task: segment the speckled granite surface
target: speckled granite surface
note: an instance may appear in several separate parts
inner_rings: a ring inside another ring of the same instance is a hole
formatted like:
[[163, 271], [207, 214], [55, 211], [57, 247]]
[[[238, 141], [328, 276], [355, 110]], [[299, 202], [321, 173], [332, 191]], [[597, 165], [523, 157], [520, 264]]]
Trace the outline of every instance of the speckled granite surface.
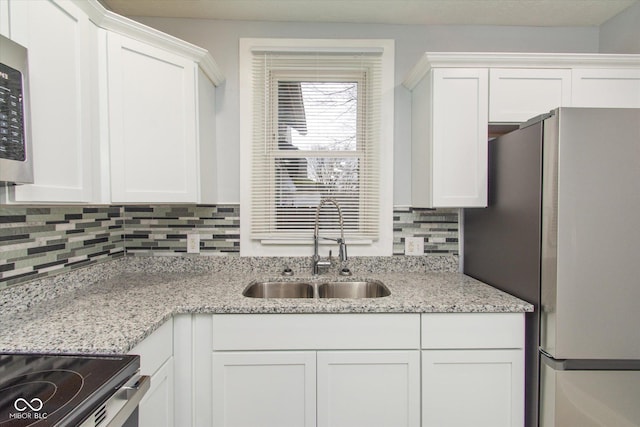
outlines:
[[[530, 311], [534, 308], [527, 303], [459, 273], [430, 271], [418, 259], [409, 261], [417, 263], [398, 272], [390, 272], [388, 266], [362, 268], [359, 272], [353, 264], [354, 276], [346, 280], [375, 279], [383, 281], [391, 291], [391, 296], [375, 299], [257, 299], [244, 297], [240, 294], [250, 281], [271, 278], [282, 279], [276, 273], [283, 267], [276, 261], [237, 260], [209, 261], [185, 258], [142, 258], [134, 257], [115, 261], [51, 280], [28, 283], [0, 294], [0, 352], [123, 353], [128, 351], [173, 315], [187, 313], [359, 313], [402, 312], [519, 312]], [[297, 274], [292, 280], [308, 279], [308, 259], [300, 259], [300, 264], [288, 259], [288, 264]], [[325, 275], [316, 280], [325, 280], [332, 275]]]

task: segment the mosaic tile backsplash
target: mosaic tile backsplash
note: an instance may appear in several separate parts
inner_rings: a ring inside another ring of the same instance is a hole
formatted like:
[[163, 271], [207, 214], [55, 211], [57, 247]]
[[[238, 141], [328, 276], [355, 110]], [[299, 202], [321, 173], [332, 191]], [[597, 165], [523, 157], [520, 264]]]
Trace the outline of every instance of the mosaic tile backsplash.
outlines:
[[49, 207], [1, 206], [0, 211], [0, 289], [10, 285], [93, 264], [124, 255], [124, 221], [122, 208], [117, 206], [53, 206]]
[[240, 250], [240, 218], [239, 205], [155, 205], [153, 206], [124, 206], [124, 214], [126, 221], [125, 248], [127, 254], [171, 254], [182, 255], [186, 254], [187, 238], [189, 234], [198, 234], [200, 238], [200, 251], [201, 255], [214, 254], [233, 254], [238, 255]]
[[394, 230], [393, 255], [404, 255], [404, 249], [405, 237], [424, 237], [424, 255], [458, 255], [459, 226], [458, 221], [459, 209], [433, 209], [405, 208], [395, 207], [393, 217]]
[[[200, 239], [200, 255], [216, 255], [239, 256], [240, 247], [239, 204], [227, 205], [60, 206], [0, 206], [0, 289], [16, 284], [127, 255], [186, 255], [188, 234], [198, 234]], [[424, 255], [458, 255], [458, 209], [422, 209], [397, 207], [394, 211], [394, 255], [404, 255], [404, 238], [411, 236], [424, 238]]]

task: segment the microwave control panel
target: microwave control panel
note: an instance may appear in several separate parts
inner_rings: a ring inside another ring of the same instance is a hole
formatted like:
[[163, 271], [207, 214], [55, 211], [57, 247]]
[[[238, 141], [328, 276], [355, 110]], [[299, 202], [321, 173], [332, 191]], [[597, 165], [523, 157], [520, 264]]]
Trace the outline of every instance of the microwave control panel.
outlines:
[[0, 159], [4, 159], [20, 161], [25, 161], [26, 157], [25, 143], [24, 124], [23, 93], [23, 80], [22, 73], [4, 64], [0, 63]]

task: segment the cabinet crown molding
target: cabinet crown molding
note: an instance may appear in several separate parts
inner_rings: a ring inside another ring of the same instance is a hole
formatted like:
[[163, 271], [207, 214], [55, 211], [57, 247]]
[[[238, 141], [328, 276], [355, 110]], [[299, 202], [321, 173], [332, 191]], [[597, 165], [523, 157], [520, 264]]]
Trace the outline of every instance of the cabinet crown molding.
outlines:
[[417, 63], [409, 72], [402, 84], [409, 90], [413, 90], [420, 80], [433, 68], [558, 68], [640, 68], [640, 54], [605, 54], [583, 53], [507, 53], [497, 52], [493, 53], [477, 52], [428, 52], [423, 54]]
[[72, 0], [75, 4], [87, 14], [92, 22], [99, 27], [108, 30], [143, 41], [154, 46], [186, 57], [196, 62], [207, 77], [216, 87], [224, 82], [225, 78], [220, 68], [207, 50], [180, 39], [117, 14], [108, 10], [96, 0]]

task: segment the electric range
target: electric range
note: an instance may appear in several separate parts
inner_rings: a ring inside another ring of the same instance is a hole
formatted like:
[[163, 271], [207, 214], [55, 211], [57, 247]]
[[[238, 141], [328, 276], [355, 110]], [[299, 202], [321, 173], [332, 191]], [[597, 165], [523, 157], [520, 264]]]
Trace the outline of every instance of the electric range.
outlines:
[[137, 407], [140, 400], [149, 387], [149, 377], [137, 375], [140, 364], [139, 356], [131, 355], [107, 355], [103, 356], [46, 354], [0, 354], [0, 427], [55, 426], [122, 426], [137, 425]]

